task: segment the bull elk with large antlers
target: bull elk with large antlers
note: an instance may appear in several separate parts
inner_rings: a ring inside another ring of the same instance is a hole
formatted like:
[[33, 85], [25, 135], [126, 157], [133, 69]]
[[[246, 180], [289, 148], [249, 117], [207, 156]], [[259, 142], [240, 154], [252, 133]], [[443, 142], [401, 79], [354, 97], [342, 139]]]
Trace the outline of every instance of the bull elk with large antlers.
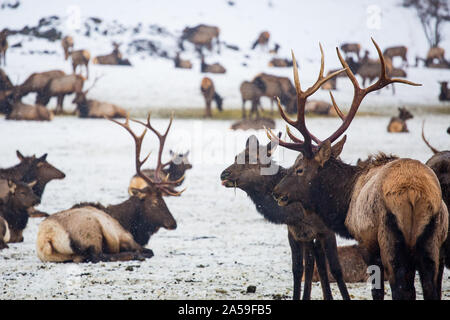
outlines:
[[[76, 205], [72, 208], [52, 215], [43, 221], [39, 227], [37, 242], [37, 249], [38, 257], [43, 261], [63, 262], [68, 261], [80, 262], [85, 261], [108, 261], [144, 259], [152, 257], [154, 252], [143, 247], [149, 240], [152, 234], [156, 233], [161, 227], [171, 230], [176, 229], [176, 222], [166, 205], [163, 196], [179, 196], [182, 192], [177, 192], [174, 188], [179, 181], [169, 181], [167, 176], [163, 176], [161, 158], [166, 138], [172, 123], [172, 117], [164, 135], [157, 131], [150, 123], [150, 113], [146, 123], [135, 120], [131, 120], [144, 126], [146, 130], [138, 137], [130, 127], [128, 116], [125, 123], [110, 119], [130, 133], [135, 143], [135, 165], [137, 174], [148, 184], [144, 189], [132, 189], [133, 195], [127, 200], [119, 204], [106, 207], [99, 204], [83, 203]], [[142, 160], [140, 156], [142, 144], [148, 128], [158, 137], [160, 143], [156, 168], [154, 178], [147, 177], [141, 170], [142, 165], [146, 162], [150, 154]]]
[[438, 178], [429, 167], [416, 160], [403, 158], [391, 157], [381, 154], [368, 161], [365, 165], [355, 166], [344, 163], [339, 157], [347, 137], [332, 145], [346, 130], [352, 122], [361, 103], [366, 95], [395, 82], [413, 85], [417, 84], [401, 79], [393, 79], [388, 76], [383, 55], [376, 42], [372, 39], [380, 57], [381, 71], [378, 81], [366, 88], [361, 88], [355, 76], [337, 49], [339, 59], [354, 87], [354, 96], [348, 114], [344, 115], [335, 103], [334, 96], [330, 93], [333, 105], [343, 122], [326, 140], [320, 140], [307, 129], [305, 121], [305, 105], [308, 97], [315, 93], [327, 78], [323, 76], [324, 59], [322, 50], [321, 68], [318, 79], [311, 87], [304, 91], [300, 85], [296, 64], [294, 62], [294, 74], [298, 103], [297, 120], [288, 118], [279, 104], [279, 108], [282, 118], [301, 133], [303, 140], [298, 138], [288, 129], [287, 133], [293, 142], [283, 141], [268, 130], [268, 137], [282, 146], [302, 153], [297, 159], [286, 175], [274, 189], [273, 195], [281, 206], [300, 201], [305, 209], [315, 211], [328, 227], [343, 237], [356, 239], [365, 251], [365, 259], [368, 265], [376, 265], [379, 269], [379, 280], [372, 284], [372, 294], [374, 299], [384, 299], [384, 273], [388, 279], [391, 287], [393, 299], [415, 299], [414, 277], [417, 269], [420, 275], [424, 299], [440, 299], [444, 263], [442, 246], [447, 236], [448, 228], [448, 210], [443, 200]]

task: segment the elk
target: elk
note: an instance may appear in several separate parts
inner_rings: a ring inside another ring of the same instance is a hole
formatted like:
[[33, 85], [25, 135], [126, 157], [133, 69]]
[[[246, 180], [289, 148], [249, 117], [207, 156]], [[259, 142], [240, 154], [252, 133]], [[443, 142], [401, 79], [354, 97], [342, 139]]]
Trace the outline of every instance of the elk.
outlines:
[[93, 62], [94, 64], [109, 65], [131, 65], [129, 61], [126, 59], [122, 59], [122, 54], [119, 49], [120, 44], [113, 42], [113, 50], [110, 54], [94, 57]]
[[83, 86], [85, 79], [82, 75], [67, 75], [56, 78], [52, 78], [43, 89], [41, 94], [37, 103], [44, 105], [47, 105], [49, 101], [52, 97], [57, 97], [57, 106], [54, 112], [58, 114], [63, 112], [63, 103], [65, 95], [75, 93], [82, 93]]
[[273, 58], [273, 59], [269, 61], [268, 66], [271, 67], [291, 67], [292, 65], [292, 60], [285, 59], [279, 58]]
[[305, 110], [306, 113], [311, 113], [319, 115], [328, 115], [332, 114], [334, 109], [333, 108], [331, 104], [325, 101], [317, 100], [311, 100], [306, 103]]
[[345, 43], [341, 45], [341, 49], [346, 55], [349, 53], [355, 53], [359, 61], [360, 56], [359, 53], [361, 49], [361, 45], [357, 43]]
[[50, 70], [50, 71], [35, 73], [31, 74], [21, 85], [15, 87], [15, 95], [19, 98], [24, 96], [31, 92], [37, 92], [36, 100], [38, 104], [41, 99], [40, 95], [42, 95], [43, 90], [51, 79], [57, 78], [67, 75], [63, 71], [59, 70]]
[[[35, 155], [27, 157], [22, 155], [17, 149], [16, 154], [20, 162], [15, 166], [4, 169], [0, 169], [0, 179], [15, 179], [15, 180], [27, 183], [36, 182], [32, 188], [35, 195], [41, 199], [46, 186], [51, 181], [57, 179], [65, 179], [65, 174], [48, 162], [46, 160], [47, 154], [37, 158]], [[28, 211], [30, 217], [39, 217], [48, 216], [48, 214], [37, 210], [31, 207]]]
[[389, 57], [392, 61], [394, 57], [398, 57], [397, 56], [402, 58], [403, 64], [407, 64], [405, 65], [408, 66], [407, 55], [407, 47], [403, 46], [393, 46], [395, 47], [390, 47], [385, 49], [383, 52], [384, 58]]
[[351, 123], [364, 97], [369, 93], [381, 89], [391, 83], [397, 82], [412, 85], [419, 85], [406, 80], [388, 77], [384, 58], [377, 43], [372, 39], [380, 58], [381, 66], [380, 77], [375, 83], [365, 89], [361, 88], [356, 78], [337, 49], [339, 59], [354, 87], [354, 95], [348, 114], [344, 115], [335, 102], [332, 94], [330, 94], [334, 108], [343, 121], [336, 131], [324, 140], [320, 140], [307, 129], [305, 122], [304, 111], [307, 98], [313, 94], [328, 77], [323, 77], [323, 50], [319, 78], [314, 85], [304, 91], [300, 87], [298, 72], [294, 62], [294, 77], [297, 91], [298, 105], [297, 119], [293, 120], [287, 117], [279, 104], [280, 114], [286, 122], [296, 128], [303, 135], [303, 141], [287, 131], [293, 142], [287, 142], [282, 140], [269, 130], [268, 135], [272, 140], [285, 147], [301, 153], [286, 175], [274, 189], [273, 194], [281, 207], [299, 201], [306, 210], [312, 210], [320, 216], [326, 225], [340, 236], [356, 239], [365, 252], [365, 260], [368, 265], [377, 265], [380, 271], [379, 285], [372, 286], [373, 299], [384, 299], [384, 273], [389, 280], [393, 299], [415, 299], [414, 276], [418, 269], [425, 299], [440, 299], [443, 268], [444, 266], [442, 246], [447, 236], [448, 228], [448, 210], [442, 199], [441, 189], [437, 177], [429, 167], [416, 160], [378, 154], [363, 166], [354, 166], [343, 162], [339, 158], [346, 140], [346, 136], [336, 144], [332, 145], [345, 131]]
[[196, 46], [201, 52], [202, 47], [207, 47], [211, 52], [212, 48], [212, 41], [216, 38], [217, 49], [220, 54], [220, 43], [219, 39], [220, 29], [215, 26], [210, 26], [201, 24], [194, 27], [186, 27], [183, 31], [179, 41], [179, 47], [183, 52], [184, 50], [183, 42], [186, 40], [190, 42]]
[[263, 73], [259, 73], [252, 81], [263, 93], [262, 95], [271, 99], [271, 106], [273, 112], [273, 105], [274, 97], [276, 96], [280, 97], [281, 102], [285, 107], [288, 113], [293, 113], [297, 110], [295, 96], [295, 89], [292, 83], [289, 78], [276, 76]]
[[87, 99], [87, 95], [89, 91], [94, 87], [99, 77], [97, 77], [94, 81], [91, 87], [84, 91], [77, 92], [72, 102], [77, 105], [76, 110], [78, 112], [80, 118], [102, 118], [106, 117], [111, 118], [125, 118], [127, 114], [126, 110], [120, 107], [113, 104], [92, 99]]
[[[247, 194], [255, 205], [258, 212], [268, 221], [277, 224], [286, 224], [288, 228], [288, 238], [291, 249], [292, 261], [293, 285], [294, 289], [293, 300], [299, 300], [301, 293], [301, 280], [305, 270], [305, 283], [303, 299], [310, 299], [312, 271], [316, 260], [320, 277], [324, 299], [333, 299], [326, 271], [326, 258], [330, 265], [331, 272], [338, 280], [339, 288], [343, 299], [350, 299], [345, 283], [342, 278], [342, 273], [337, 254], [335, 234], [329, 230], [318, 216], [312, 212], [306, 212], [299, 202], [285, 207], [278, 207], [272, 195], [273, 189], [286, 174], [287, 170], [274, 162], [270, 157], [277, 146], [270, 143], [266, 146], [260, 146], [258, 139], [254, 136], [250, 136], [247, 141], [245, 150], [235, 157], [235, 162], [223, 171], [220, 177], [223, 185], [228, 188], [239, 188]], [[305, 269], [303, 265], [303, 259], [305, 263]]]
[[407, 127], [406, 120], [414, 118], [413, 117], [413, 115], [404, 107], [400, 107], [398, 108], [399, 114], [397, 117], [392, 117], [387, 127], [387, 131], [396, 133], [401, 132], [409, 132], [408, 128]]
[[272, 54], [278, 54], [278, 49], [279, 51], [280, 45], [277, 43], [275, 43], [274, 46], [274, 48], [269, 50], [269, 53]]
[[7, 179], [8, 187], [9, 188], [7, 197], [0, 206], [0, 216], [5, 220], [7, 225], [5, 229], [4, 239], [6, 234], [9, 233], [9, 238], [6, 242], [14, 243], [19, 242], [23, 242], [23, 231], [26, 227], [29, 218], [28, 209], [40, 203], [40, 199], [34, 194], [32, 188], [36, 182], [33, 182], [28, 184], [12, 179]]
[[206, 64], [204, 60], [204, 58], [202, 55], [201, 60], [201, 72], [204, 73], [217, 73], [221, 74], [226, 73], [226, 69], [220, 64], [218, 63], [210, 64]]
[[7, 242], [9, 242], [10, 238], [10, 233], [7, 221], [4, 218], [0, 217], [0, 250], [7, 248], [8, 248]]
[[444, 82], [439, 82], [440, 86], [440, 93], [438, 99], [439, 97], [439, 101], [450, 101], [450, 91], [448, 88], [448, 82], [446, 81], [442, 81]]
[[252, 116], [252, 114], [256, 114], [256, 118], [259, 118], [259, 112], [258, 108], [260, 105], [260, 99], [263, 93], [261, 89], [252, 82], [244, 81], [240, 86], [240, 90], [242, 102], [242, 119], [246, 119], [245, 102], [247, 101], [251, 101], [251, 107], [249, 117], [250, 119]]
[[200, 90], [201, 88], [201, 92], [204, 97], [206, 106], [205, 113], [204, 117], [212, 117], [211, 104], [212, 100], [216, 101], [217, 108], [220, 112], [223, 110], [222, 107], [223, 98], [216, 92], [214, 84], [212, 80], [213, 79], [207, 78], [209, 77], [204, 77], [202, 80]]
[[14, 88], [13, 84], [4, 70], [0, 68], [0, 91], [9, 90]]
[[72, 61], [73, 74], [76, 74], [76, 70], [79, 65], [80, 69], [80, 75], [81, 73], [81, 66], [84, 65], [86, 69], [86, 79], [90, 78], [89, 77], [89, 73], [88, 66], [90, 58], [90, 52], [87, 50], [82, 50], [70, 51], [69, 56], [71, 57]]
[[251, 49], [254, 50], [258, 45], [261, 47], [267, 47], [270, 37], [270, 33], [268, 31], [264, 31], [260, 33], [258, 37], [252, 45]]
[[180, 58], [180, 54], [181, 53], [177, 52], [175, 57], [174, 60], [175, 68], [190, 69], [192, 68], [192, 63], [188, 60], [184, 60]]
[[[185, 153], [176, 153], [171, 150], [170, 151], [171, 160], [163, 164], [161, 169], [163, 174], [166, 176], [168, 176], [170, 181], [180, 181], [177, 186], [181, 185], [184, 179], [180, 180], [185, 174], [186, 170], [192, 169], [192, 165], [190, 163], [188, 159], [189, 151]], [[134, 175], [131, 180], [129, 185], [128, 192], [131, 196], [133, 193], [133, 189], [144, 189], [147, 185], [146, 181], [139, 176], [138, 175]], [[145, 169], [141, 171], [152, 180], [155, 176], [155, 169]]]
[[[449, 209], [450, 205], [450, 150], [444, 150], [440, 151], [432, 146], [425, 137], [424, 132], [424, 121], [422, 127], [422, 138], [425, 143], [430, 149], [432, 151], [433, 155], [426, 163], [435, 173], [439, 181], [441, 187], [443, 200]], [[444, 246], [445, 254], [445, 263], [446, 267], [450, 269], [450, 238], [448, 236]]]
[[[143, 189], [133, 189], [133, 195], [127, 200], [119, 204], [106, 207], [100, 204], [84, 203], [76, 205], [70, 209], [53, 214], [44, 220], [39, 226], [37, 241], [37, 255], [43, 261], [62, 262], [69, 261], [79, 262], [90, 261], [94, 262], [103, 261], [132, 260], [150, 258], [154, 255], [152, 250], [144, 248], [151, 236], [162, 227], [171, 230], [176, 229], [176, 222], [166, 205], [163, 196], [179, 196], [182, 192], [177, 192], [173, 187], [181, 181], [170, 181], [161, 174], [162, 166], [161, 157], [167, 135], [172, 123], [172, 117], [164, 134], [157, 131], [150, 123], [150, 113], [146, 123], [136, 120], [132, 120], [144, 126], [145, 130], [140, 136], [136, 135], [129, 125], [129, 118], [123, 123], [110, 119], [131, 134], [135, 144], [135, 162], [136, 172], [148, 185]], [[140, 157], [143, 140], [148, 129], [152, 131], [158, 138], [160, 142], [155, 176], [152, 180], [142, 172], [141, 167], [149, 157], [148, 155], [143, 161]]]
[[443, 48], [439, 47], [431, 47], [427, 53], [427, 55], [425, 61], [426, 66], [428, 66], [434, 63], [435, 59], [437, 59], [439, 63], [445, 63], [446, 61], [444, 57], [445, 53], [445, 51]]
[[3, 29], [0, 33], [0, 66], [2, 62], [3, 59], [3, 65], [7, 66], [6, 65], [6, 52], [8, 48], [8, 44], [7, 37], [9, 32], [8, 29]]
[[69, 59], [70, 53], [73, 49], [74, 45], [74, 41], [72, 37], [70, 36], [65, 36], [61, 41], [61, 43], [62, 47], [63, 47], [65, 60]]
[[53, 119], [53, 112], [49, 110], [43, 105], [35, 105], [25, 104], [21, 102], [16, 102], [11, 106], [10, 111], [6, 113], [6, 120], [15, 120], [38, 121], [49, 121]]

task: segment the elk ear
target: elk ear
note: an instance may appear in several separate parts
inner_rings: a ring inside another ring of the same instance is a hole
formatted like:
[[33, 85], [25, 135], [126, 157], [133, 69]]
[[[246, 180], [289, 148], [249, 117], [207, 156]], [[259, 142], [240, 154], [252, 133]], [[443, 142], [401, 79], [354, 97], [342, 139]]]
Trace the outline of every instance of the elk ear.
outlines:
[[46, 158], [48, 154], [47, 153], [45, 154], [38, 159], [38, 160], [44, 162], [42, 161], [46, 161]]
[[147, 194], [140, 189], [135, 188], [131, 188], [131, 191], [132, 195], [136, 196], [140, 199], [144, 199], [146, 195]]
[[8, 180], [9, 193], [10, 192], [12, 194], [14, 194], [17, 186], [12, 180]]
[[189, 155], [190, 151], [189, 149], [184, 155], [186, 157]]
[[326, 140], [321, 146], [319, 150], [314, 157], [314, 160], [318, 162], [321, 167], [323, 167], [326, 162], [330, 159], [332, 151], [331, 150], [331, 144], [329, 140]]
[[337, 159], [341, 153], [343, 149], [343, 147], [346, 141], [346, 135], [344, 135], [344, 136], [341, 140], [331, 147], [331, 151], [332, 155], [335, 159]]
[[169, 152], [170, 156], [174, 156], [175, 155], [173, 151], [171, 150], [169, 150]]
[[23, 156], [19, 150], [16, 150], [16, 154], [20, 161], [23, 161], [25, 157]]
[[30, 188], [32, 188], [36, 185], [37, 181], [38, 180], [35, 180], [27, 184]]

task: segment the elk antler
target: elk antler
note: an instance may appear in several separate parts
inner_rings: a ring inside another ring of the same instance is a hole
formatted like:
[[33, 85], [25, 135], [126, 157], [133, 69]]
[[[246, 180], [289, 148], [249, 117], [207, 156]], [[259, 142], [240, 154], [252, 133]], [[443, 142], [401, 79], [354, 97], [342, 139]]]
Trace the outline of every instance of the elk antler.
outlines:
[[[140, 122], [141, 121], [130, 119], [133, 121], [141, 124], [146, 127], [141, 135], [139, 137], [134, 133], [129, 124], [129, 115], [128, 113], [124, 124], [116, 120], [107, 117], [107, 119], [121, 126], [127, 130], [133, 138], [135, 142], [135, 158], [136, 174], [140, 177], [149, 185], [158, 188], [164, 195], [179, 196], [185, 189], [179, 192], [174, 189], [174, 185], [180, 182], [184, 179], [184, 176], [175, 181], [168, 181], [168, 175], [162, 179], [160, 175], [161, 167], [161, 155], [164, 147], [165, 139], [172, 123], [173, 117], [171, 117], [169, 125], [164, 135], [162, 135], [153, 128], [150, 124], [150, 114], [148, 115], [147, 124]], [[141, 149], [144, 138], [148, 128], [153, 131], [158, 136], [160, 144], [157, 167], [155, 171], [155, 179], [153, 180], [142, 172], [141, 169], [142, 165], [146, 162], [150, 155], [150, 153], [142, 160], [140, 160]]]
[[426, 139], [424, 135], [424, 127], [425, 119], [422, 124], [422, 138], [427, 146], [431, 149], [431, 151], [435, 154], [439, 153], [439, 150], [436, 149], [432, 146], [431, 145]]
[[[397, 82], [417, 86], [421, 85], [402, 79], [393, 79], [389, 77], [386, 72], [386, 64], [382, 53], [378, 45], [372, 38], [380, 59], [380, 76], [377, 82], [366, 88], [362, 89], [359, 84], [355, 76], [342, 56], [338, 48], [336, 48], [337, 54], [344, 69], [339, 70], [324, 78], [323, 75], [323, 68], [324, 60], [322, 47], [320, 46], [322, 58], [321, 59], [321, 67], [318, 79], [314, 85], [304, 92], [301, 90], [298, 78], [298, 71], [294, 62], [294, 78], [297, 92], [298, 106], [297, 119], [294, 121], [288, 118], [282, 110], [280, 103], [277, 104], [283, 119], [298, 130], [304, 138], [304, 141], [297, 138], [288, 130], [288, 135], [294, 142], [290, 143], [283, 141], [276, 137], [270, 129], [266, 131], [269, 139], [277, 141], [281, 145], [293, 150], [304, 152], [307, 156], [311, 156], [322, 144], [324, 141], [328, 140], [332, 143], [344, 133], [352, 121], [364, 97], [369, 93], [381, 89], [389, 84]], [[305, 120], [305, 111], [306, 99], [315, 92], [323, 83], [342, 72], [344, 70], [354, 87], [354, 96], [348, 114], [344, 115], [337, 105], [332, 93], [330, 92], [333, 107], [338, 115], [343, 121], [337, 130], [325, 140], [321, 141], [310, 133], [306, 127]], [[317, 145], [312, 145], [313, 140]], [[295, 58], [292, 52], [293, 62]]]

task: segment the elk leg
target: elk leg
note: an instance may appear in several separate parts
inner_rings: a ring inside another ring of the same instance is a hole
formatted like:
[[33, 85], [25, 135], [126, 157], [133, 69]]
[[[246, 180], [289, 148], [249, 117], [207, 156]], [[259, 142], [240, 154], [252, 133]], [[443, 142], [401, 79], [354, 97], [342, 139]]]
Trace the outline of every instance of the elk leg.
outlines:
[[57, 106], [55, 112], [55, 113], [60, 114], [64, 113], [63, 112], [63, 105], [64, 95], [58, 95], [57, 98]]
[[373, 301], [374, 300], [384, 300], [384, 266], [383, 266], [379, 252], [375, 253], [377, 254], [369, 253], [365, 253], [369, 256], [363, 255], [364, 260], [368, 266], [374, 266], [378, 267], [378, 270], [380, 270], [378, 282], [380, 287], [377, 288], [377, 280], [376, 278], [373, 280], [371, 292]]
[[205, 117], [209, 117], [210, 118], [212, 117], [211, 108], [211, 101], [212, 100], [208, 99], [206, 101], [206, 106]]
[[291, 250], [292, 265], [293, 281], [293, 300], [299, 300], [301, 293], [301, 284], [303, 273], [303, 242], [298, 241], [294, 239], [294, 238], [290, 232], [288, 232], [288, 238]]
[[323, 248], [320, 242], [321, 241], [315, 241], [314, 244], [314, 254], [316, 262], [322, 289], [323, 295], [324, 300], [333, 300], [332, 294], [328, 277], [328, 275], [326, 263], [326, 259]]
[[90, 78], [89, 77], [89, 72], [88, 63], [85, 64], [86, 70], [86, 79]]
[[245, 103], [245, 101], [243, 98], [242, 103], [242, 119], [246, 119]]
[[322, 239], [321, 240], [322, 244], [324, 248], [330, 269], [330, 271], [337, 283], [342, 297], [345, 300], [350, 300], [350, 298], [345, 282], [344, 282], [342, 270], [338, 255], [337, 248], [336, 238], [334, 234], [331, 234]]
[[312, 276], [313, 278], [314, 268], [314, 254], [313, 241], [305, 243], [304, 248], [304, 260], [305, 268], [304, 275], [305, 273], [303, 300], [310, 300], [311, 296]]

